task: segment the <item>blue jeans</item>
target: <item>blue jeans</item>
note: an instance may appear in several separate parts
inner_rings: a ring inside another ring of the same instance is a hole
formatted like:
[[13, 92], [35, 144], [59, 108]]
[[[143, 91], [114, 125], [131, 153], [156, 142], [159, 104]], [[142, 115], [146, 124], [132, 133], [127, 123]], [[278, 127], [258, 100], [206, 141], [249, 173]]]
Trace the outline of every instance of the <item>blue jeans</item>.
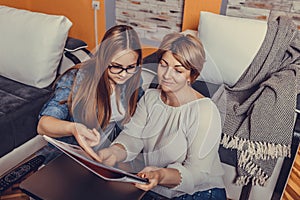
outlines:
[[208, 189], [210, 190], [196, 192], [193, 194], [192, 195], [186, 194], [180, 196], [172, 199], [177, 200], [226, 200], [226, 193], [224, 188], [214, 188], [212, 189]]
[[[226, 193], [224, 188], [215, 188], [211, 189], [204, 191], [195, 192], [193, 195], [185, 194], [178, 197], [172, 198], [174, 200], [226, 200]], [[169, 199], [154, 192], [150, 191], [149, 191], [143, 196], [142, 200], [164, 200]]]

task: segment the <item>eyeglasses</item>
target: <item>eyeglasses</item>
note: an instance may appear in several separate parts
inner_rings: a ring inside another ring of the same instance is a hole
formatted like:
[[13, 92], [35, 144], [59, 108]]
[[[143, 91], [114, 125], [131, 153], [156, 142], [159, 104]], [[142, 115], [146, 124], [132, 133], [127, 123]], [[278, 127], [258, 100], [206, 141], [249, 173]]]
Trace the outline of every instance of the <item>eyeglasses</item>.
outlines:
[[123, 68], [122, 66], [115, 65], [112, 65], [108, 66], [109, 69], [112, 74], [119, 74], [123, 72], [125, 69], [126, 73], [130, 74], [134, 74], [139, 71], [140, 67], [140, 66], [129, 65], [127, 68]]

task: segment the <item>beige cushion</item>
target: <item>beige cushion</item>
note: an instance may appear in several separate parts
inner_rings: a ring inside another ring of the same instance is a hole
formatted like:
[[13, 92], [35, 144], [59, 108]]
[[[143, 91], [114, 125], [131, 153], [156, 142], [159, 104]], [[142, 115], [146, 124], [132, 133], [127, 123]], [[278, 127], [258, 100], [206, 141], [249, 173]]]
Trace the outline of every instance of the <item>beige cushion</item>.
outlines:
[[201, 74], [201, 79], [213, 83], [218, 84], [225, 83], [231, 86], [235, 84], [246, 69], [250, 65], [258, 51], [265, 37], [267, 29], [267, 22], [258, 20], [225, 16], [208, 12], [200, 12], [200, 19], [198, 29], [198, 35], [204, 45], [206, 53], [207, 61]]
[[0, 6], [0, 75], [7, 77], [25, 84], [41, 88], [45, 87], [51, 84], [56, 77], [56, 73], [64, 48], [65, 42], [67, 38], [68, 32], [72, 24], [66, 17], [62, 16], [50, 15], [13, 8], [4, 6]]

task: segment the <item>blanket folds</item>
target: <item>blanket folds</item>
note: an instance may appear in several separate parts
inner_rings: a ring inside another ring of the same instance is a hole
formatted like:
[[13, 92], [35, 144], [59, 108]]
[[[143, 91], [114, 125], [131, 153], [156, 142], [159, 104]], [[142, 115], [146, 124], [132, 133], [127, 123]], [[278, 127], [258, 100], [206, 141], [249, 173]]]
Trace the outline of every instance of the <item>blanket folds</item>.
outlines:
[[238, 166], [237, 167], [237, 176], [235, 182], [239, 185], [246, 185], [250, 181], [255, 185], [264, 186], [269, 177], [271, 176], [278, 157], [290, 157], [290, 149], [292, 140], [295, 117], [295, 111], [297, 94], [300, 93], [300, 80], [299, 76], [300, 64], [300, 35], [296, 26], [289, 17], [281, 16], [276, 19], [268, 22], [268, 29], [264, 40], [257, 54], [250, 65], [234, 86], [230, 87], [224, 84], [219, 89], [212, 98], [220, 110], [223, 122], [223, 136], [220, 144], [226, 148], [237, 149]]

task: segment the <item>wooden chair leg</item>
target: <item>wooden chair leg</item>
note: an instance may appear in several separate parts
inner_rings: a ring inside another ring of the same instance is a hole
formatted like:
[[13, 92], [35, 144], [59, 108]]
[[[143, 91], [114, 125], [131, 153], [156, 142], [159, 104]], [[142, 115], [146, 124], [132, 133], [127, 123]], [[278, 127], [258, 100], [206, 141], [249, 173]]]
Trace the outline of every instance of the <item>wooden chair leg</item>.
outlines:
[[249, 199], [250, 191], [251, 193], [252, 184], [250, 180], [249, 183], [246, 185], [242, 187], [242, 189], [239, 200], [247, 200]]

